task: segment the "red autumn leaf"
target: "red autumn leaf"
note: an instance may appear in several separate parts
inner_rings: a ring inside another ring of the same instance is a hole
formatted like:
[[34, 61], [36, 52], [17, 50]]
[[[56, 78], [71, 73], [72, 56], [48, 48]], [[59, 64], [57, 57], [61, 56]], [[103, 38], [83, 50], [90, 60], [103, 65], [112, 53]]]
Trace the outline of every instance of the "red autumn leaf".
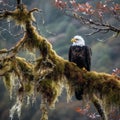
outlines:
[[78, 4], [78, 9], [77, 7], [78, 11], [83, 12], [85, 12], [86, 11], [84, 5], [82, 4]]
[[114, 6], [114, 10], [120, 10], [120, 4], [115, 4]]
[[74, 6], [78, 5], [77, 4], [75, 0], [70, 0], [70, 4], [72, 4]]
[[76, 112], [81, 113], [79, 114], [85, 115], [88, 111], [90, 109], [90, 105], [88, 104], [84, 107], [86, 108], [82, 108], [78, 107], [76, 108]]
[[80, 108], [81, 107], [77, 107], [76, 109], [76, 113], [77, 112], [83, 115], [87, 112], [83, 111], [85, 110]]
[[108, 9], [107, 4], [103, 4], [102, 2], [98, 2], [96, 6], [96, 10], [97, 9], [104, 11], [108, 11]]
[[120, 76], [120, 69], [116, 68], [114, 69], [113, 70], [112, 76], [113, 75], [115, 75]]
[[63, 2], [62, 0], [55, 0], [55, 3], [56, 7], [60, 8], [61, 9], [66, 8], [67, 4], [67, 2]]
[[79, 4], [78, 2], [78, 8], [77, 6], [76, 11], [81, 12], [83, 12], [87, 14], [93, 14], [94, 12], [93, 8], [92, 10], [93, 7], [87, 2], [84, 4]]
[[85, 3], [85, 7], [89, 9], [93, 7], [87, 2]]

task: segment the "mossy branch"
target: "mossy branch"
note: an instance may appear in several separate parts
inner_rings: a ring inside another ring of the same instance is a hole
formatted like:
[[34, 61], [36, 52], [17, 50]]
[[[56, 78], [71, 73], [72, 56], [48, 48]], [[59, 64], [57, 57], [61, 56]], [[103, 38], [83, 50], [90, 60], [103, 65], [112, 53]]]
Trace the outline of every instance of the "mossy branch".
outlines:
[[[6, 11], [2, 14], [0, 14], [0, 18], [9, 19], [13, 20], [19, 25], [23, 27], [25, 31], [23, 38], [20, 40], [18, 42], [10, 51], [14, 54], [14, 57], [8, 57], [0, 59], [1, 68], [0, 71], [0, 76], [6, 76], [6, 84], [9, 89], [13, 86], [9, 83], [12, 79], [8, 76], [8, 73], [12, 75], [13, 73], [20, 79], [20, 83], [18, 91], [18, 97], [19, 95], [20, 97], [22, 93], [22, 99], [27, 95], [32, 96], [36, 94], [36, 92], [41, 94], [45, 104], [46, 100], [49, 106], [54, 106], [54, 105], [58, 99], [58, 98], [61, 94], [63, 86], [64, 87], [66, 88], [67, 92], [68, 100], [73, 94], [75, 89], [80, 89], [81, 87], [84, 91], [85, 100], [86, 96], [89, 96], [89, 99], [95, 103], [95, 105], [99, 106], [101, 104], [96, 104], [99, 100], [96, 103], [96, 100], [90, 97], [94, 95], [99, 99], [104, 102], [106, 107], [114, 105], [116, 106], [120, 106], [120, 78], [116, 76], [104, 73], [100, 73], [92, 71], [90, 72], [81, 69], [76, 66], [76, 64], [69, 62], [56, 54], [56, 52], [52, 49], [52, 45], [48, 42], [46, 38], [40, 35], [39, 34], [36, 29], [31, 23], [35, 20], [32, 14], [32, 13], [38, 9], [34, 9], [28, 12], [27, 8], [22, 4], [19, 5], [22, 7], [18, 7], [13, 11]], [[16, 56], [20, 49], [27, 49], [31, 51], [35, 49], [37, 49], [40, 51], [40, 55], [35, 62], [35, 64], [32, 64], [28, 62], [24, 59]], [[0, 53], [4, 53], [9, 52], [6, 50], [1, 50]], [[99, 113], [107, 120], [108, 119], [104, 117], [104, 112]], [[44, 115], [41, 117], [44, 118]], [[45, 111], [45, 115], [46, 117], [46, 113]]]

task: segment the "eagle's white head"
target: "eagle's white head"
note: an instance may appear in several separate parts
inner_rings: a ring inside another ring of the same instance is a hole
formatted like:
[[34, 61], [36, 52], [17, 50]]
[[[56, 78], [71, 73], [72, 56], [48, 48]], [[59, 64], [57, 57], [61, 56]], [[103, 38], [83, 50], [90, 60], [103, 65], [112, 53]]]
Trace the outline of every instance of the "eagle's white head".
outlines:
[[84, 37], [82, 37], [78, 35], [77, 35], [73, 37], [71, 41], [72, 42], [73, 42], [72, 46], [77, 46], [75, 45], [80, 46], [85, 46], [85, 42], [83, 38]]

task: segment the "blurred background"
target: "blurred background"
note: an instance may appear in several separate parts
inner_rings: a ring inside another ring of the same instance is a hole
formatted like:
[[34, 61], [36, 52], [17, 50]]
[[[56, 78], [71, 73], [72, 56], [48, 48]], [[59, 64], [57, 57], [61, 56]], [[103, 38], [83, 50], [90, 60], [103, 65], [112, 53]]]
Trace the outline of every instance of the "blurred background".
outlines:
[[[87, 33], [88, 35], [91, 31], [88, 26], [86, 26], [82, 24], [78, 21], [74, 19], [64, 15], [61, 11], [56, 8], [53, 3], [53, 0], [23, 0], [23, 4], [24, 3], [27, 5], [28, 9], [37, 8], [41, 9], [43, 11], [40, 13], [35, 13], [34, 15], [36, 19], [37, 27], [41, 35], [42, 35], [48, 39], [51, 43], [53, 45], [53, 49], [57, 52], [57, 54], [61, 56], [65, 59], [67, 60], [68, 58], [68, 51], [71, 44], [70, 39], [75, 35], [82, 35], [85, 40], [86, 44], [90, 46], [92, 49], [92, 70], [94, 70], [98, 72], [106, 72], [111, 74], [114, 68], [120, 68], [120, 37], [114, 38], [110, 37], [114, 33], [104, 33], [102, 34], [98, 33], [94, 35], [90, 36], [86, 36]], [[92, 119], [96, 120], [100, 120], [99, 116], [97, 112], [94, 107], [89, 103], [91, 107], [88, 112], [84, 113], [83, 113], [85, 109], [88, 109], [85, 103], [85, 107], [82, 101], [78, 101], [73, 97], [72, 101], [69, 103], [66, 102], [66, 92], [62, 92], [64, 93], [61, 95], [59, 100], [60, 102], [56, 104], [56, 109], [54, 110], [49, 111], [49, 120], [92, 120]], [[16, 44], [18, 40], [22, 37], [23, 33], [21, 33], [22, 29], [18, 26], [16, 27], [13, 22], [7, 23], [10, 21], [4, 21], [0, 20], [0, 49], [6, 48], [10, 48]], [[1, 77], [0, 80], [0, 120], [9, 120], [9, 110], [13, 104], [14, 102], [10, 100], [9, 96], [6, 89], [5, 88]], [[33, 105], [29, 106], [22, 110], [21, 120], [39, 120], [41, 115], [41, 113], [39, 109], [40, 102], [40, 98], [38, 98], [36, 102]], [[16, 4], [15, 0], [0, 0], [0, 10], [5, 9], [13, 10], [15, 8]], [[111, 17], [106, 19], [114, 25], [118, 25], [119, 24], [113, 21], [115, 20]], [[87, 0], [92, 3], [100, 0]], [[80, 3], [88, 1], [82, 0], [80, 0]], [[15, 115], [14, 120], [15, 120], [19, 119]], [[120, 3], [120, 1], [119, 0], [115, 0], [115, 2]], [[113, 118], [110, 120], [118, 120], [117, 118]], [[20, 55], [25, 56], [21, 51]]]

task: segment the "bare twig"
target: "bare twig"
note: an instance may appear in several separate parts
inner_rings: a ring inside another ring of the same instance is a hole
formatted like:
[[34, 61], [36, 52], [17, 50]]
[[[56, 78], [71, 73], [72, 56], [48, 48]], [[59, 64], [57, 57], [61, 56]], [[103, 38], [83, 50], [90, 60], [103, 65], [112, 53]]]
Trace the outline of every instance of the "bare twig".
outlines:
[[36, 11], [38, 12], [42, 12], [42, 10], [37, 8], [36, 8], [33, 9], [28, 12], [31, 13]]
[[84, 35], [90, 36], [94, 34], [101, 32], [100, 31], [98, 28], [97, 30], [88, 34], [86, 34]]
[[[100, 31], [105, 31], [105, 30], [109, 31], [107, 30], [115, 32], [120, 33], [120, 29], [107, 23], [102, 23], [104, 22], [100, 23], [102, 22], [97, 22], [91, 19], [81, 16], [76, 13], [68, 14], [70, 13], [64, 12], [65, 14], [66, 15], [74, 18], [80, 21], [84, 24], [92, 26], [93, 25], [97, 26], [99, 32]], [[96, 31], [96, 33], [97, 33], [97, 32]]]

